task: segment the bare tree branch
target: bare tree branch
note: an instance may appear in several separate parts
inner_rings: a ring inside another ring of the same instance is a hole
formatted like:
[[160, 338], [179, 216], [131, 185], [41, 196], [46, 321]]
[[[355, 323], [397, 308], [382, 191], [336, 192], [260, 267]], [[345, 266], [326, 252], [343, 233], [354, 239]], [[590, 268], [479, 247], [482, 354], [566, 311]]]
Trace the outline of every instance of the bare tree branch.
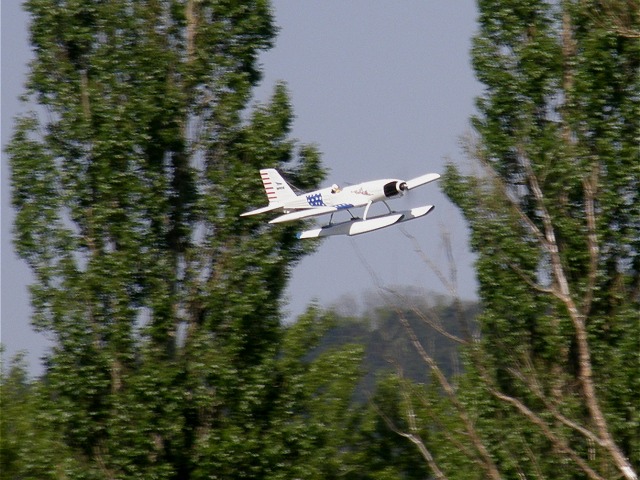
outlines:
[[598, 240], [596, 230], [595, 197], [597, 190], [599, 172], [597, 167], [593, 167], [591, 176], [583, 181], [585, 196], [585, 210], [588, 233], [587, 238], [588, 242], [589, 258], [588, 287], [587, 285], [586, 297], [583, 303], [583, 310], [586, 316], [591, 309], [597, 276], [597, 271], [599, 260], [599, 251]]
[[409, 310], [420, 320], [428, 326], [444, 337], [459, 344], [468, 344], [469, 340], [460, 337], [451, 333], [444, 327], [437, 314], [421, 309], [414, 305], [411, 305], [410, 299], [406, 296], [395, 290], [385, 287], [379, 287], [380, 289], [398, 299], [400, 299], [402, 305], [404, 305], [408, 311]]
[[398, 311], [399, 318], [403, 326], [407, 332], [414, 347], [422, 359], [431, 369], [440, 385], [455, 408], [459, 417], [463, 423], [468, 436], [481, 458], [481, 464], [490, 478], [497, 480], [501, 478], [498, 470], [486, 447], [482, 441], [473, 423], [459, 399], [455, 390], [449, 382], [433, 357], [429, 355], [422, 345], [410, 324], [401, 311]]
[[564, 304], [572, 321], [574, 327], [579, 359], [579, 378], [582, 385], [583, 393], [588, 411], [597, 428], [599, 437], [604, 447], [609, 453], [620, 472], [629, 480], [636, 480], [637, 476], [622, 451], [614, 441], [603, 413], [600, 407], [594, 384], [590, 350], [586, 328], [586, 319], [584, 313], [580, 311], [571, 294], [569, 285], [556, 240], [552, 219], [545, 202], [544, 196], [530, 161], [523, 148], [519, 148], [520, 158], [525, 170], [530, 187], [542, 216], [546, 248], [550, 255], [554, 277], [559, 289], [558, 296]]
[[373, 402], [371, 402], [372, 407], [385, 423], [390, 430], [399, 435], [406, 438], [413, 443], [417, 447], [433, 473], [437, 479], [443, 480], [447, 480], [448, 477], [444, 474], [435, 461], [433, 456], [424, 443], [419, 435], [416, 433], [417, 429], [412, 428], [413, 432], [409, 433], [401, 431], [387, 415]]
[[540, 293], [547, 294], [555, 295], [553, 288], [548, 288], [541, 285], [535, 281], [527, 274], [517, 265], [513, 263], [509, 263], [509, 267], [528, 285], [532, 288]]
[[491, 387], [490, 391], [495, 397], [514, 406], [524, 416], [541, 429], [544, 434], [554, 445], [558, 450], [566, 454], [593, 480], [603, 480], [605, 479], [592, 469], [574, 450], [567, 446], [565, 442], [560, 437], [556, 436], [548, 425], [532, 411], [521, 402], [515, 398], [507, 395]]
[[512, 367], [508, 371], [516, 378], [522, 382], [544, 405], [547, 410], [561, 423], [573, 429], [581, 434], [590, 441], [604, 448], [602, 440], [595, 434], [589, 430], [564, 416], [553, 403], [549, 402], [537, 378], [537, 376], [533, 368], [528, 368], [526, 374], [523, 372]]
[[198, 3], [194, 0], [189, 0], [187, 3], [185, 12], [187, 25], [186, 32], [186, 38], [187, 62], [191, 64], [194, 59], [195, 51], [195, 43], [196, 31], [198, 20], [198, 15], [196, 3]]
[[[457, 284], [456, 280], [457, 276], [454, 269], [450, 273], [450, 278], [448, 279], [442, 271], [429, 257], [424, 251], [416, 238], [403, 227], [399, 227], [400, 230], [406, 238], [410, 240], [414, 248], [414, 251], [419, 255], [421, 259], [438, 278], [441, 283], [447, 290], [452, 297], [457, 298], [458, 295], [457, 290]], [[447, 249], [447, 256], [451, 261], [452, 255], [450, 248], [450, 242], [444, 242]], [[450, 260], [450, 269], [454, 265]]]
[[634, 39], [640, 38], [640, 26], [634, 25], [633, 16], [633, 12], [640, 12], [640, 2], [637, 0], [602, 0], [598, 3], [598, 7], [592, 15], [595, 24], [602, 28], [609, 29], [622, 37]]

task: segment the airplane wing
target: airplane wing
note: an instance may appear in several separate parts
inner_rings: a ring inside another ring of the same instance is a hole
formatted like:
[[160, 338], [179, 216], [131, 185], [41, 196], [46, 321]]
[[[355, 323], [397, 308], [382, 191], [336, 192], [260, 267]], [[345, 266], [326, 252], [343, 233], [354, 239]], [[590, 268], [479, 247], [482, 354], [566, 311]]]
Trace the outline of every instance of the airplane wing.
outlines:
[[323, 206], [325, 207], [315, 207], [289, 213], [282, 215], [271, 220], [269, 223], [273, 224], [287, 222], [321, 215], [333, 213], [340, 210], [336, 207]]
[[255, 215], [275, 210], [283, 207], [279, 204], [270, 204], [270, 205], [250, 211], [245, 212], [239, 215], [242, 216], [248, 216]]
[[418, 187], [436, 180], [440, 178], [440, 175], [436, 173], [430, 173], [405, 181], [407, 190], [410, 190], [414, 188]]

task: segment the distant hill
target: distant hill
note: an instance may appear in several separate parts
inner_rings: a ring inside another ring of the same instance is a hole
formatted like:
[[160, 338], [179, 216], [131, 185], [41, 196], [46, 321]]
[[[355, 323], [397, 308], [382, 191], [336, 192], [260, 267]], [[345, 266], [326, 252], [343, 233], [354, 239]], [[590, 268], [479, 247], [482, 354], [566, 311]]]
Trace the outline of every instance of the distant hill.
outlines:
[[373, 392], [377, 376], [400, 370], [405, 377], [419, 383], [428, 383], [430, 379], [429, 369], [411, 342], [407, 330], [400, 321], [401, 317], [406, 319], [424, 348], [437, 362], [447, 377], [460, 372], [458, 343], [446, 335], [457, 337], [466, 337], [477, 334], [475, 320], [480, 307], [476, 301], [457, 301], [450, 298], [434, 294], [417, 295], [414, 291], [380, 297], [362, 313], [355, 315], [345, 315], [338, 304], [332, 309], [336, 319], [336, 326], [327, 333], [320, 347], [322, 350], [348, 343], [359, 343], [365, 346], [365, 356], [362, 367], [364, 374], [356, 396], [360, 399], [366, 398], [367, 394]]

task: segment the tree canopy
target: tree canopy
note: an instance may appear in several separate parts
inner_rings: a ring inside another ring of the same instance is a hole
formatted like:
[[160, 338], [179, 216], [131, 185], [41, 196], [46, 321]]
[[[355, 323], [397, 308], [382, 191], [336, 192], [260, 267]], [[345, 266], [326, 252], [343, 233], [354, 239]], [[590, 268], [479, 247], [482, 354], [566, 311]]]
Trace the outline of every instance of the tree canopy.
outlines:
[[[31, 15], [30, 36], [35, 58], [31, 65], [26, 96], [40, 108], [18, 118], [10, 146], [16, 249], [36, 276], [30, 291], [34, 310], [33, 325], [50, 336], [54, 346], [46, 361], [46, 372], [30, 398], [39, 405], [35, 418], [49, 434], [35, 445], [19, 443], [10, 451], [19, 476], [95, 478], [203, 478], [236, 476], [240, 478], [294, 478], [303, 464], [318, 466], [303, 476], [317, 478], [331, 469], [332, 438], [326, 434], [333, 406], [348, 398], [359, 350], [348, 347], [308, 366], [296, 345], [304, 340], [296, 328], [285, 332], [280, 324], [282, 295], [293, 264], [314, 246], [296, 241], [293, 227], [265, 227], [259, 219], [237, 220], [241, 212], [264, 197], [257, 169], [278, 166], [300, 188], [316, 187], [324, 174], [316, 148], [297, 144], [288, 137], [293, 115], [286, 87], [278, 83], [269, 102], [248, 109], [253, 87], [259, 82], [258, 54], [271, 46], [276, 30], [268, 1], [66, 1], [28, 0], [24, 6]], [[326, 418], [309, 419], [309, 401], [321, 406]], [[322, 374], [330, 363], [343, 364], [342, 375]], [[34, 448], [50, 449], [49, 455], [35, 455]], [[4, 431], [22, 428], [9, 422]], [[309, 452], [324, 449], [312, 460]]]
[[[479, 255], [476, 267], [480, 286], [482, 340], [469, 358], [490, 402], [476, 414], [488, 422], [489, 432], [513, 432], [491, 441], [493, 453], [506, 471], [570, 478], [583, 474], [590, 478], [637, 478], [640, 418], [637, 406], [640, 372], [640, 155], [640, 43], [628, 32], [640, 30], [637, 2], [578, 2], [480, 1], [480, 31], [474, 39], [472, 56], [475, 72], [485, 86], [473, 124], [477, 137], [469, 143], [469, 155], [478, 162], [480, 175], [466, 176], [452, 165], [448, 169], [444, 184], [446, 193], [461, 208], [472, 229], [472, 249]], [[628, 28], [620, 29], [620, 6]], [[533, 453], [519, 454], [534, 445]], [[543, 458], [541, 451], [555, 452]]]

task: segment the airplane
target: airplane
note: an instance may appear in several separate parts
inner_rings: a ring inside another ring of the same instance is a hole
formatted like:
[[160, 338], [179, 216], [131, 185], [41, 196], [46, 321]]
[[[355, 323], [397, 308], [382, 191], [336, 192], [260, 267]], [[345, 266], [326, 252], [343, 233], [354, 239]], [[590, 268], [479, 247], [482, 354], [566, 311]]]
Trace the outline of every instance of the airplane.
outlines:
[[[341, 188], [337, 185], [297, 195], [276, 169], [261, 169], [260, 174], [269, 203], [267, 206], [242, 213], [241, 216], [255, 215], [273, 211], [279, 211], [284, 213], [268, 222], [274, 224], [304, 219], [322, 215], [331, 215], [329, 223], [323, 226], [298, 233], [298, 238], [312, 238], [336, 235], [356, 235], [376, 230], [424, 216], [434, 209], [434, 205], [426, 205], [399, 212], [393, 211], [385, 200], [402, 197], [408, 191], [439, 179], [440, 175], [436, 173], [425, 174], [406, 181], [397, 179], [382, 179], [365, 182]], [[381, 202], [388, 208], [388, 213], [372, 217], [368, 216], [371, 204]], [[352, 216], [349, 220], [333, 224], [333, 214], [340, 211], [346, 211]], [[364, 207], [363, 218], [355, 217], [350, 209]]]

